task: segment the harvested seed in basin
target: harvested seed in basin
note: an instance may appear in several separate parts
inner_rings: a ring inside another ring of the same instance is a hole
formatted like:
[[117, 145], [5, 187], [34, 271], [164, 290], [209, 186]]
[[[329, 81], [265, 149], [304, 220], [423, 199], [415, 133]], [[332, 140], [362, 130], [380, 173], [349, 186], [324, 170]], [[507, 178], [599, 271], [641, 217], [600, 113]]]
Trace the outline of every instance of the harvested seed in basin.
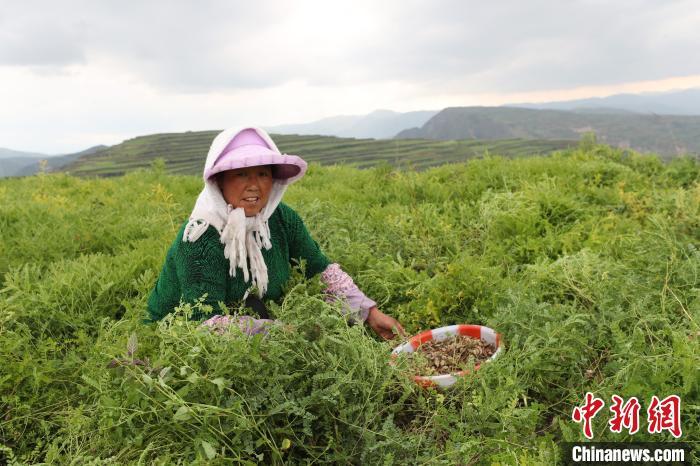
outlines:
[[474, 364], [478, 364], [490, 358], [496, 351], [496, 347], [479, 339], [467, 337], [453, 337], [440, 341], [432, 340], [421, 344], [413, 354], [418, 357], [416, 361], [420, 371], [420, 375], [437, 375], [458, 372], [469, 366], [473, 359]]

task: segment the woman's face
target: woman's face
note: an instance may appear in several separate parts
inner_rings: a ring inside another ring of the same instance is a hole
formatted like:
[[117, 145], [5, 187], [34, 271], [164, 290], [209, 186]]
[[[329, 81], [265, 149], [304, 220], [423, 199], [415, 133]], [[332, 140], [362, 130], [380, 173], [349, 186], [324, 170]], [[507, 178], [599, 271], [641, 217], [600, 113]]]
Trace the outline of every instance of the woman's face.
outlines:
[[250, 167], [224, 171], [218, 176], [218, 183], [226, 202], [235, 208], [242, 207], [245, 211], [245, 215], [249, 217], [257, 214], [264, 208], [267, 203], [273, 182], [271, 166], [255, 166]]

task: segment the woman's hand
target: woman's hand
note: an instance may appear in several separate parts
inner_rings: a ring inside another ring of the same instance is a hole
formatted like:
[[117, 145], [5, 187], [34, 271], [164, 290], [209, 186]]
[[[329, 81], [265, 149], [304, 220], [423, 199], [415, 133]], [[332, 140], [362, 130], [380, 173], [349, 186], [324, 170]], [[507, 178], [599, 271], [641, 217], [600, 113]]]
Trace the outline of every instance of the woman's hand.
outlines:
[[375, 306], [370, 308], [366, 323], [381, 337], [386, 340], [394, 339], [395, 333], [391, 330], [395, 328], [398, 333], [403, 336], [406, 336], [404, 329], [398, 321], [392, 317], [383, 313]]

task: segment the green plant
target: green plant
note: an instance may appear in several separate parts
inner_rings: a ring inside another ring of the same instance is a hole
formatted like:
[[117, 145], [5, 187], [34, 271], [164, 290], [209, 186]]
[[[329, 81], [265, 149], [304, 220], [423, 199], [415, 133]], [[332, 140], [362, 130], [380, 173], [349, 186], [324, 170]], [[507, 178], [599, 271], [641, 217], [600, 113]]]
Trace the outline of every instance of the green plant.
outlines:
[[[143, 325], [145, 303], [168, 247], [202, 185], [199, 177], [170, 175], [158, 170], [137, 171], [120, 178], [84, 179], [53, 173], [0, 181], [0, 462], [98, 464], [227, 464], [231, 462], [407, 464], [503, 463], [550, 464], [558, 460], [557, 442], [582, 440], [581, 428], [571, 421], [571, 411], [588, 390], [603, 398], [678, 394], [682, 399], [683, 441], [700, 442], [698, 366], [700, 362], [700, 164], [690, 158], [663, 164], [659, 159], [592, 143], [549, 156], [512, 159], [492, 156], [419, 172], [313, 165], [303, 180], [290, 188], [284, 199], [298, 211], [326, 254], [344, 267], [382, 310], [399, 318], [409, 333], [452, 323], [481, 323], [503, 333], [505, 352], [445, 393], [420, 389], [408, 376], [408, 367], [387, 365], [392, 343], [380, 342], [365, 326], [348, 326], [337, 307], [325, 303], [319, 282], [295, 272], [283, 302], [270, 304], [272, 314], [283, 323], [266, 336], [213, 335], [185, 317], [193, 311], [218, 312], [189, 302], [157, 325]], [[603, 415], [595, 421], [596, 440], [669, 440], [668, 435], [610, 433]]]

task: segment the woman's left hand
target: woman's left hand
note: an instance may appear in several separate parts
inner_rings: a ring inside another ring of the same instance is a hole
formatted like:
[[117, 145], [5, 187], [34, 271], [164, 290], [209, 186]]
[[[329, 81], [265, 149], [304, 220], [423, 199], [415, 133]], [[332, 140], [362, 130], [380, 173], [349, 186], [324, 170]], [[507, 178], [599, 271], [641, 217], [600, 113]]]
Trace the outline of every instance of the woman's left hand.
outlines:
[[375, 305], [374, 307], [370, 308], [366, 323], [381, 337], [386, 340], [394, 339], [395, 335], [393, 329], [395, 328], [398, 333], [403, 336], [407, 336], [400, 323], [394, 318], [381, 312]]

